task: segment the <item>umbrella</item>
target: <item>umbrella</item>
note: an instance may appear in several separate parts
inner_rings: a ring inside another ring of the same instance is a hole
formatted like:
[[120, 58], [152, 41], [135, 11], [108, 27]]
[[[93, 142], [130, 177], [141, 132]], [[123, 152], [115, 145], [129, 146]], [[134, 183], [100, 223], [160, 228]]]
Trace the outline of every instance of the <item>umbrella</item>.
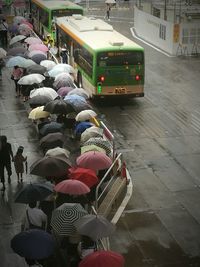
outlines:
[[[24, 58], [25, 57], [17, 56], [11, 58], [7, 61], [6, 66], [7, 67], [12, 68], [10, 67], [18, 66], [24, 68], [28, 67], [27, 66], [27, 62], [29, 62], [29, 60]], [[34, 61], [33, 64], [35, 64]]]
[[75, 73], [75, 71], [73, 67], [71, 65], [67, 64], [58, 64], [52, 68], [53, 69], [49, 71], [49, 76], [54, 77], [55, 77], [59, 74], [65, 72], [63, 73], [67, 73], [71, 74]]
[[36, 64], [33, 60], [29, 59], [24, 59], [27, 61], [25, 61], [20, 65], [17, 66], [24, 68], [27, 68]]
[[49, 117], [50, 113], [46, 111], [44, 111], [44, 106], [39, 106], [41, 107], [37, 107], [31, 110], [28, 117], [30, 119], [35, 120], [43, 118], [45, 118]]
[[46, 107], [45, 105], [44, 110], [49, 112], [53, 114], [67, 114], [75, 111], [74, 110], [74, 109], [72, 105], [71, 104], [67, 104], [63, 99], [56, 99], [46, 104]]
[[102, 148], [96, 145], [85, 145], [87, 146], [82, 146], [81, 149], [81, 154], [86, 153], [84, 152], [94, 151], [101, 152], [105, 154], [106, 154], [106, 151]]
[[68, 93], [74, 89], [75, 88], [69, 87], [62, 87], [60, 88], [59, 88], [57, 92], [58, 94], [59, 95], [63, 97], [65, 97]]
[[47, 71], [51, 70], [55, 65], [56, 67], [56, 63], [54, 61], [50, 60], [42, 60], [40, 63], [40, 65], [46, 67]]
[[21, 46], [17, 47], [14, 47], [9, 49], [7, 53], [7, 56], [11, 56], [24, 55], [26, 51], [27, 51], [25, 47]]
[[9, 44], [12, 45], [16, 43], [17, 42], [24, 40], [26, 37], [25, 35], [18, 35], [16, 36], [11, 39]]
[[28, 49], [29, 51], [38, 50], [43, 52], [47, 52], [49, 50], [47, 46], [43, 44], [31, 44]]
[[92, 151], [88, 151], [90, 152], [86, 152], [78, 157], [76, 160], [76, 162], [79, 168], [80, 167], [92, 169], [96, 171], [99, 170], [108, 169], [112, 164], [112, 160], [106, 155], [102, 152]]
[[18, 25], [17, 24], [13, 24], [9, 26], [8, 29], [11, 34], [17, 34], [18, 32]]
[[75, 168], [71, 168], [70, 167], [68, 176], [70, 179], [74, 179], [82, 182], [88, 186], [90, 188], [98, 183], [98, 178], [94, 170], [83, 168], [77, 167]]
[[44, 125], [40, 130], [40, 134], [43, 136], [44, 136], [50, 133], [62, 132], [63, 128], [63, 124], [52, 121], [52, 122], [49, 123]]
[[93, 126], [91, 127], [86, 129], [81, 135], [81, 142], [83, 143], [85, 142], [89, 139], [93, 137], [103, 137], [103, 129], [99, 127]]
[[75, 120], [81, 122], [86, 121], [92, 118], [97, 116], [96, 112], [95, 112], [92, 110], [84, 110], [80, 112], [79, 112], [76, 117]]
[[106, 152], [107, 155], [110, 155], [112, 152], [112, 147], [111, 143], [107, 140], [101, 137], [93, 137], [89, 139], [83, 144], [83, 146], [88, 145], [97, 145], [99, 147], [103, 148]]
[[37, 201], [41, 201], [45, 199], [48, 196], [53, 193], [53, 187], [44, 183], [44, 184], [37, 183], [33, 184], [31, 183], [22, 188], [20, 191], [18, 191], [15, 197], [15, 202], [18, 203], [28, 203]]
[[78, 266], [79, 267], [124, 267], [124, 263], [125, 263], [124, 257], [120, 254], [112, 251], [109, 251], [99, 250], [88, 255], [82, 259]]
[[58, 177], [66, 173], [68, 168], [71, 166], [71, 162], [66, 157], [58, 156], [54, 157], [50, 156], [44, 156], [43, 158], [38, 160], [31, 165], [30, 168], [30, 174], [47, 177], [49, 176], [54, 177], [52, 176]]
[[[29, 52], [33, 54], [29, 54], [29, 56], [35, 63], [40, 64], [41, 61], [46, 60], [47, 56], [46, 54], [38, 50], [36, 50]], [[37, 51], [37, 53], [35, 52]]]
[[34, 44], [42, 44], [42, 40], [38, 39], [40, 38], [33, 37], [29, 37], [27, 38], [23, 41], [29, 44], [29, 45]]
[[46, 152], [45, 156], [53, 156], [51, 157], [58, 156], [63, 156], [67, 158], [69, 158], [70, 152], [66, 149], [58, 147], [54, 147], [56, 148], [50, 149]]
[[28, 102], [31, 108], [35, 108], [35, 107], [47, 105], [45, 104], [49, 102], [52, 100], [50, 97], [43, 95], [44, 96], [40, 95], [36, 95], [38, 96], [35, 96], [29, 99]]
[[27, 20], [23, 21], [20, 25], [25, 25], [29, 26], [29, 28], [33, 29], [33, 25], [29, 22]]
[[76, 180], [68, 179], [69, 180], [64, 180], [58, 183], [54, 188], [55, 191], [58, 192], [71, 195], [82, 195], [86, 194], [90, 192], [90, 188], [84, 183], [80, 181]]
[[[32, 28], [33, 28], [31, 24], [29, 25], [23, 22], [24, 23], [20, 24], [18, 28], [19, 32], [31, 33], [32, 32]], [[26, 35], [25, 33], [24, 35]]]
[[40, 74], [44, 74], [46, 71], [47, 70], [46, 67], [42, 66], [38, 64], [34, 64], [36, 65], [33, 65], [27, 68], [27, 73], [30, 74], [34, 74], [35, 73]]
[[5, 50], [2, 48], [0, 48], [0, 59], [4, 59], [2, 58], [6, 57], [7, 53], [6, 50]]
[[74, 224], [77, 230], [81, 235], [85, 235], [90, 237], [91, 239], [95, 241], [101, 238], [110, 236], [115, 230], [115, 226], [111, 223], [104, 217], [100, 215], [97, 215], [89, 214], [84, 216], [75, 222]]
[[25, 17], [21, 16], [15, 16], [13, 19], [13, 23], [16, 24], [21, 23], [25, 21], [26, 21]]
[[[77, 112], [80, 111], [85, 110], [83, 109], [90, 109], [90, 105], [87, 102], [84, 97], [77, 95], [73, 94], [75, 95], [67, 95], [64, 99], [66, 102], [72, 104], [74, 108], [75, 108]], [[89, 105], [89, 108], [88, 107]]]
[[95, 125], [89, 122], [81, 122], [77, 124], [75, 128], [75, 133], [77, 134], [81, 134], [88, 128], [93, 126]]
[[116, 4], [116, 0], [106, 0], [105, 3], [108, 4]]
[[11, 243], [11, 247], [15, 253], [16, 253], [22, 257], [29, 259], [33, 259], [37, 260], [40, 259], [44, 259], [50, 256], [54, 251], [55, 245], [55, 241], [52, 235], [42, 230], [34, 229], [26, 231], [24, 231], [19, 233], [12, 238]]
[[40, 74], [34, 73], [35, 74], [30, 74], [26, 75], [21, 78], [20, 79], [18, 82], [18, 84], [23, 85], [29, 85], [41, 83], [44, 79], [45, 81], [45, 77], [44, 76]]
[[42, 149], [49, 149], [57, 147], [57, 146], [62, 147], [64, 143], [64, 137], [62, 133], [57, 132], [55, 133], [50, 133], [43, 137], [40, 141], [40, 145]]
[[77, 88], [73, 89], [72, 91], [70, 91], [69, 95], [75, 95], [73, 94], [78, 95], [86, 99], [90, 99], [88, 98], [90, 97], [88, 92], [85, 90], [81, 88]]
[[63, 204], [54, 210], [52, 214], [51, 225], [54, 231], [59, 235], [63, 236], [72, 235], [70, 234], [76, 233], [76, 229], [74, 225], [74, 222], [81, 218], [83, 216], [87, 214], [87, 212], [80, 204], [76, 203], [65, 203]]
[[54, 88], [58, 89], [62, 87], [72, 87], [72, 88], [74, 87], [74, 83], [73, 79], [70, 74], [66, 73], [65, 72], [63, 76], [63, 72], [61, 77], [60, 75], [58, 79], [54, 81], [53, 86]]
[[32, 98], [32, 97], [40, 95], [41, 97], [41, 95], [44, 96], [44, 95], [52, 99], [52, 100], [56, 98], [57, 96], [58, 98], [58, 96], [57, 92], [53, 89], [48, 87], [43, 87], [35, 89], [34, 89], [30, 91], [30, 98]]

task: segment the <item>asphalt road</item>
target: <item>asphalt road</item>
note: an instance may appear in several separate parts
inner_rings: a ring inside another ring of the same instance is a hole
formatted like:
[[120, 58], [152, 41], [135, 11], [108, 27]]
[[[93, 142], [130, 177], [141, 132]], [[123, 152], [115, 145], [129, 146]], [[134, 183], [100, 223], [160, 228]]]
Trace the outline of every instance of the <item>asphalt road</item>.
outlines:
[[[145, 65], [146, 69], [145, 98], [135, 99], [127, 101], [105, 101], [97, 105], [103, 117], [114, 132], [118, 150], [123, 153], [134, 184], [134, 190], [131, 200], [118, 224], [117, 232], [111, 239], [112, 248], [124, 254], [126, 258], [126, 267], [134, 266], [139, 267], [171, 266], [179, 267], [200, 266], [200, 211], [199, 207], [200, 195], [200, 106], [200, 57], [169, 57], [140, 42], [131, 35], [130, 28], [134, 26], [132, 8], [122, 7], [111, 10], [111, 23], [115, 29], [134, 40], [145, 48]], [[89, 10], [89, 14], [103, 17], [104, 10]]]

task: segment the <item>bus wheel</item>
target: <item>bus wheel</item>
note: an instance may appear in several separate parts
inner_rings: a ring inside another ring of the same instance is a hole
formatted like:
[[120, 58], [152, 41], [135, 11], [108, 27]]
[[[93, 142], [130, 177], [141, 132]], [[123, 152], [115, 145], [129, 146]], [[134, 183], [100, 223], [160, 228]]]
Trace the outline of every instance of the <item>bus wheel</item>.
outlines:
[[82, 80], [82, 76], [80, 72], [79, 71], [77, 77], [78, 87], [81, 88], [82, 88], [83, 85]]

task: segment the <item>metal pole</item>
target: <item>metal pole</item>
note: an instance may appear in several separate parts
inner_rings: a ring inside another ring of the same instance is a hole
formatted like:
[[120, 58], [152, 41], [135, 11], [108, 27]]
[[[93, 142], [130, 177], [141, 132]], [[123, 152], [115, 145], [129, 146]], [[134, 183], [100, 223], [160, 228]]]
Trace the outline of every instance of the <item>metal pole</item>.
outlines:
[[164, 7], [164, 20], [167, 20], [167, 0], [165, 0]]

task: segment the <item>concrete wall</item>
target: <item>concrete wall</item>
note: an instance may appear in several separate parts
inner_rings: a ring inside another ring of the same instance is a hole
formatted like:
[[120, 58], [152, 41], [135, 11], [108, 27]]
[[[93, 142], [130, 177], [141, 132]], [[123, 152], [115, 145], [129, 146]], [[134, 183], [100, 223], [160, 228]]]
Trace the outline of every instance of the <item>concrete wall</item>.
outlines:
[[186, 55], [190, 55], [197, 51], [197, 53], [200, 53], [200, 24], [198, 20], [196, 22], [195, 20], [179, 23], [181, 24], [175, 24], [171, 22], [158, 18], [150, 14], [138, 9], [135, 5], [134, 10], [134, 28], [137, 36], [141, 38], [171, 55], [179, 55], [183, 54]]

